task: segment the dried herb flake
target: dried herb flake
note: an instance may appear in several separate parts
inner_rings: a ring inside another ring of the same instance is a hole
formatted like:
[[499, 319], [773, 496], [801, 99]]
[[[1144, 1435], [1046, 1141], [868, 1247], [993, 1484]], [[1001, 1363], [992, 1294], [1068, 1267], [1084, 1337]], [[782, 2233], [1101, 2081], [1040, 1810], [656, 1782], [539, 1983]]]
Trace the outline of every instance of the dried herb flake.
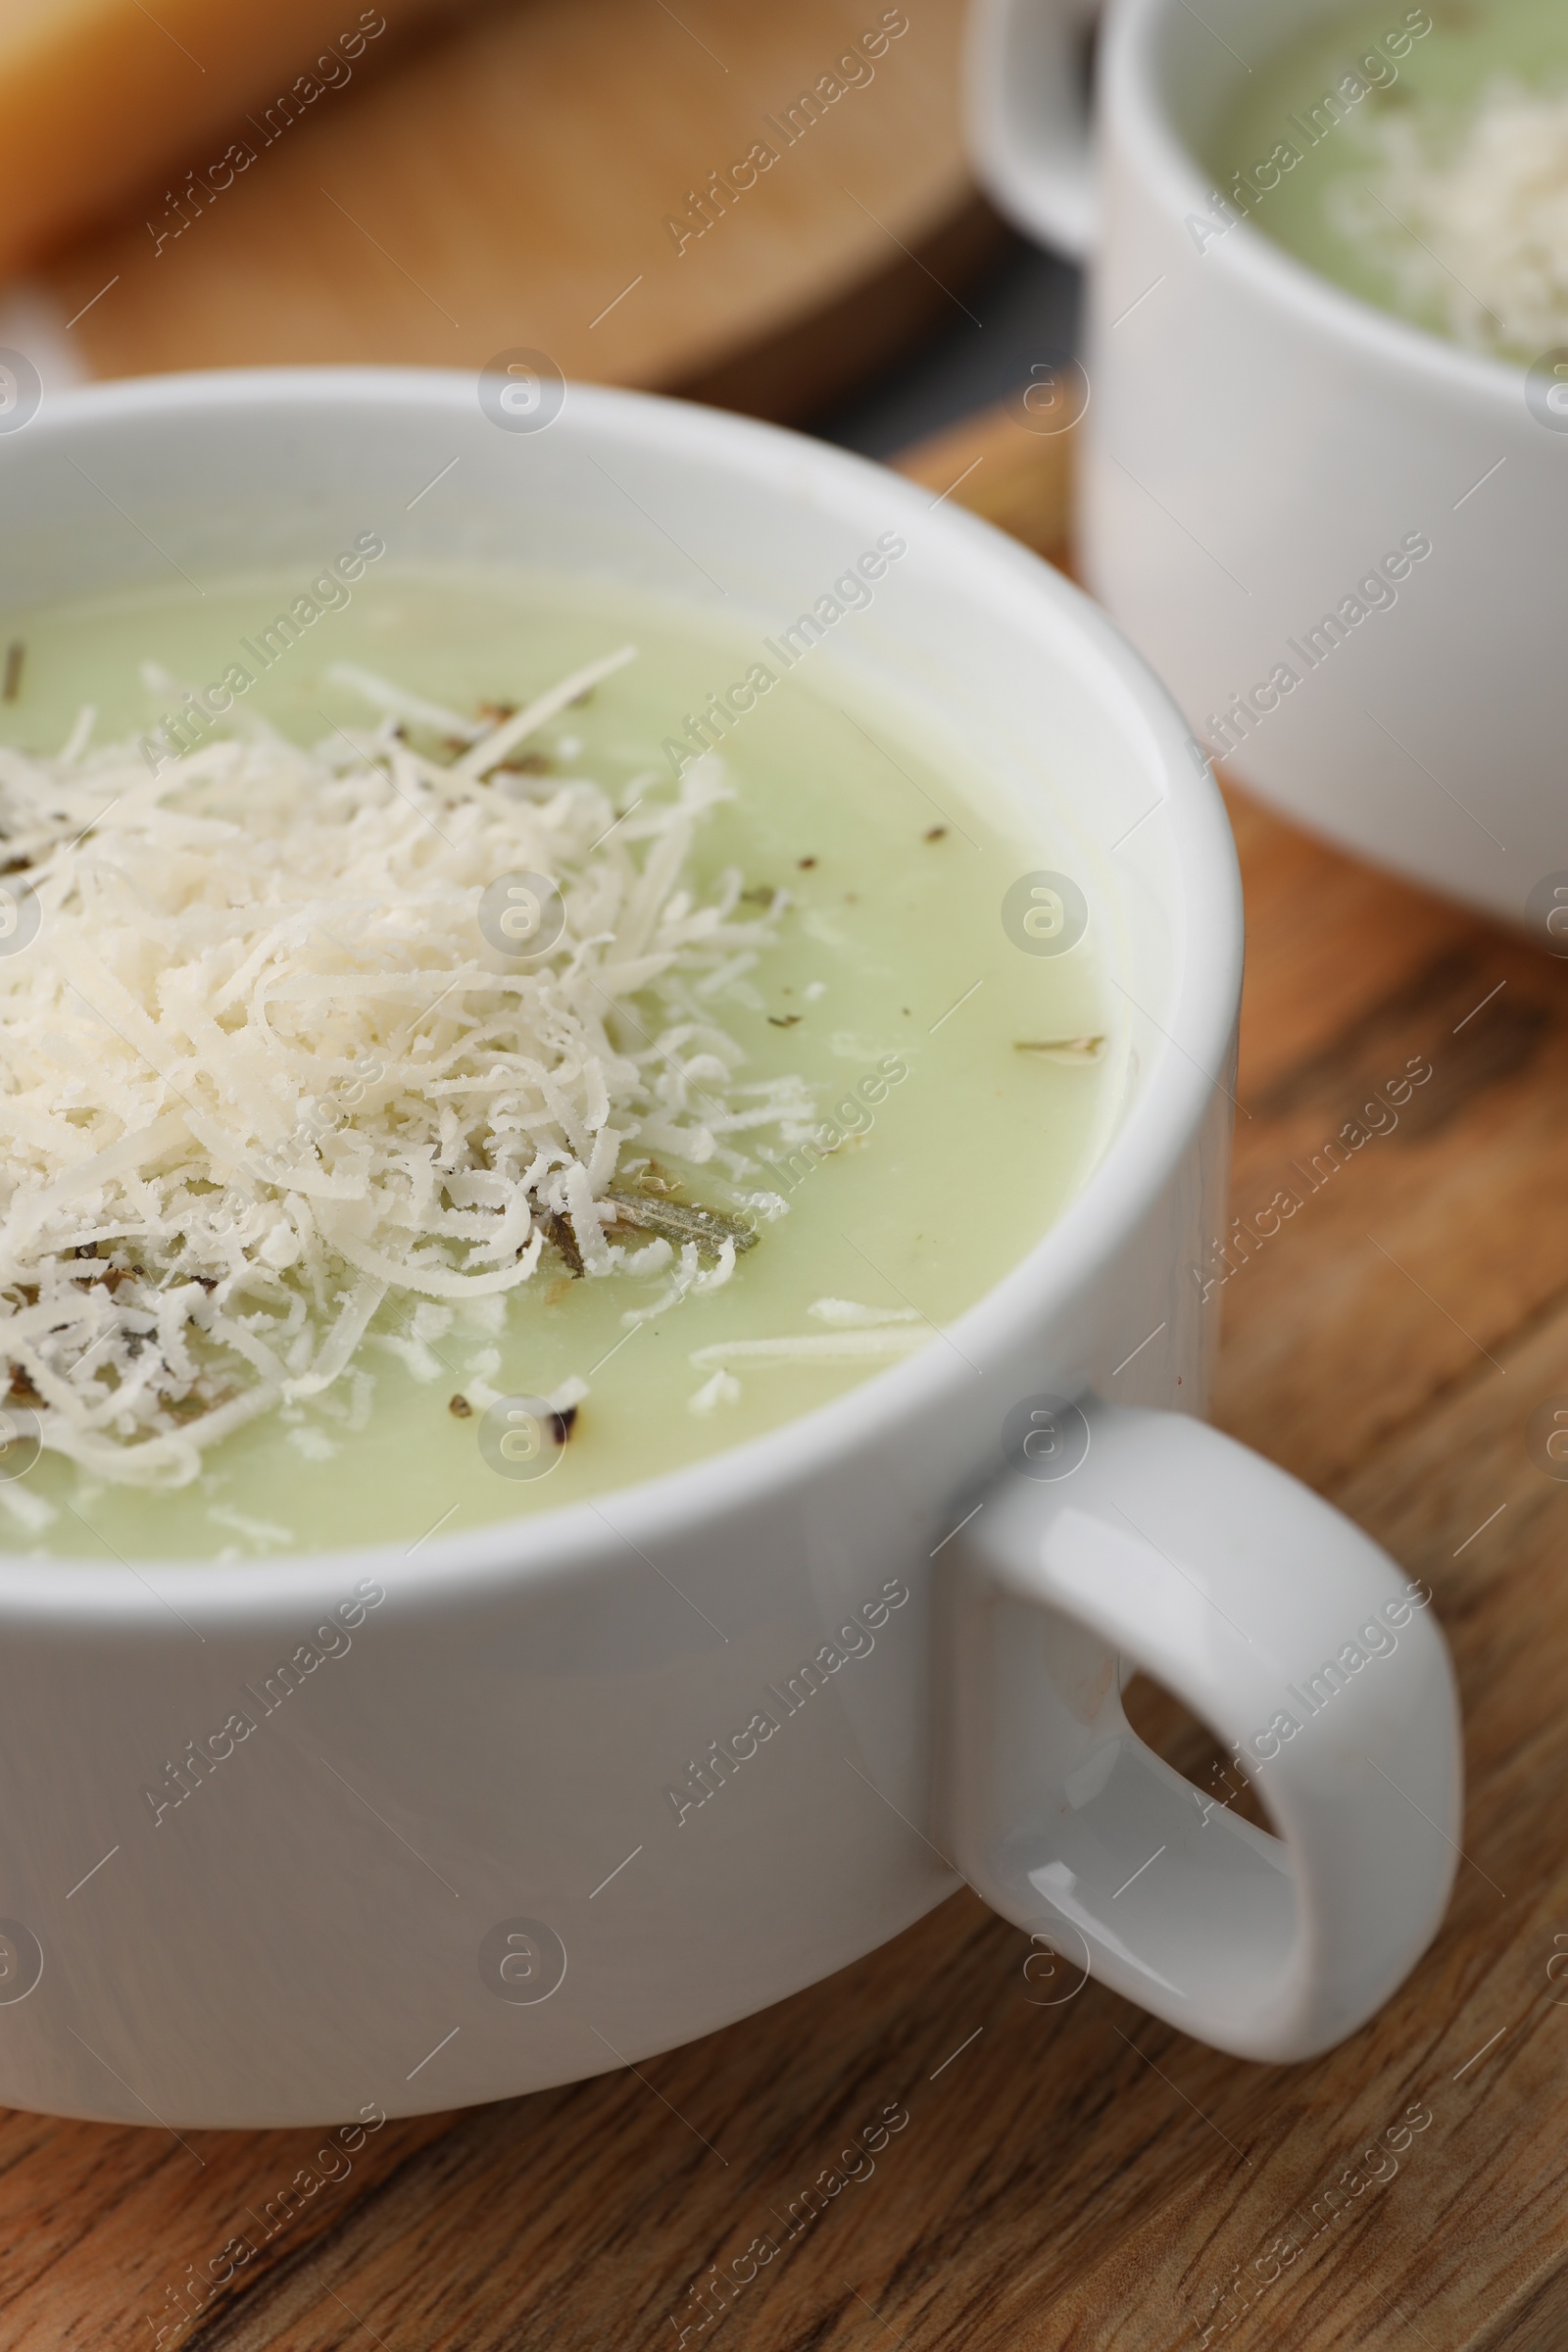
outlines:
[[615, 1220], [657, 1234], [676, 1245], [693, 1242], [716, 1255], [725, 1242], [732, 1242], [738, 1254], [755, 1247], [759, 1237], [754, 1229], [740, 1220], [708, 1208], [690, 1206], [665, 1199], [654, 1199], [616, 1187], [609, 1190], [604, 1198], [613, 1209]]

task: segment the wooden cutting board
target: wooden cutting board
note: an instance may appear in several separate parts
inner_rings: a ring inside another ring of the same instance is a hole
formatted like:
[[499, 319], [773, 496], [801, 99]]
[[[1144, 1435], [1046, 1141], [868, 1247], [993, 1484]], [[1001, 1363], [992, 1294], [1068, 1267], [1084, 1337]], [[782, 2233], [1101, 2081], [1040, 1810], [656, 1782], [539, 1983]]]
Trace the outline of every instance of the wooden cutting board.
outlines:
[[[819, 411], [939, 316], [971, 326], [959, 291], [1002, 235], [971, 188], [961, 150], [956, 96], [963, 0], [924, 0], [907, 15], [877, 0], [514, 0], [410, 36], [385, 69], [309, 101], [294, 120], [259, 106], [233, 126], [255, 157], [229, 179], [172, 208], [164, 179], [112, 227], [55, 259], [37, 281], [54, 341], [90, 376], [253, 364], [388, 362], [473, 368], [519, 346], [546, 352], [566, 376], [686, 391], [776, 417]], [[204, 138], [186, 161], [209, 183], [225, 140]], [[689, 200], [706, 192], [709, 225]]]
[[[1260, 2068], [1211, 2052], [1069, 1971], [1046, 1980], [1026, 1938], [961, 1892], [882, 1951], [782, 2005], [639, 2069], [510, 2103], [387, 2126], [337, 2182], [317, 2187], [259, 2259], [202, 2303], [197, 2274], [313, 2160], [320, 2133], [165, 2133], [0, 2116], [0, 2234], [7, 2352], [163, 2344], [206, 2352], [635, 2352], [695, 2346], [704, 2284], [727, 2352], [1559, 2352], [1568, 2339], [1568, 1494], [1527, 1442], [1531, 1413], [1568, 1391], [1568, 964], [1334, 854], [1235, 795], [1250, 927], [1233, 1206], [1246, 1221], [1413, 1054], [1434, 1073], [1396, 1130], [1373, 1139], [1226, 1286], [1217, 1419], [1353, 1513], [1410, 1573], [1428, 1579], [1458, 1668], [1467, 1727], [1468, 1802], [1456, 1891], [1437, 1943], [1381, 2015], [1339, 2049], [1303, 2067]], [[909, 467], [937, 493], [1013, 513], [1032, 541], [1060, 544], [1066, 443], [1042, 441], [1006, 414], [922, 451]], [[890, 2098], [909, 2117], [875, 2164], [741, 2288], [712, 2284], [835, 2158], [848, 2133]], [[1218, 1759], [1206, 1736], [1145, 1685], [1138, 1713], [1147, 1736], [1202, 1787]]]

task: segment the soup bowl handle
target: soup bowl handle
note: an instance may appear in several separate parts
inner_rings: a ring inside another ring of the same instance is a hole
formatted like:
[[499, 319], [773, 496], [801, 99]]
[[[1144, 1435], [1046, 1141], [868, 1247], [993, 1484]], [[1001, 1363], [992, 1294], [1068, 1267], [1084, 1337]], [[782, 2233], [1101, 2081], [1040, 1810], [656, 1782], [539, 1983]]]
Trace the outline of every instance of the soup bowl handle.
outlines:
[[1099, 200], [1083, 66], [1088, 29], [1099, 14], [1101, 0], [974, 0], [967, 25], [964, 87], [967, 149], [976, 178], [1004, 215], [1033, 238], [1080, 262], [1088, 259], [1098, 239]]
[[[1407, 1581], [1373, 1542], [1298, 1481], [1200, 1421], [1085, 1400], [1033, 1416], [1037, 1426], [953, 1545], [943, 1576], [945, 1691], [941, 1808], [950, 1853], [970, 1884], [995, 1908], [1055, 1948], [1045, 1998], [1068, 1998], [1091, 1974], [1184, 2031], [1235, 2054], [1267, 2062], [1310, 2058], [1359, 2027], [1402, 1980], [1438, 1929], [1458, 1856], [1461, 1782], [1458, 1712], [1450, 1664], [1424, 1587]], [[1165, 1764], [1131, 1730], [1120, 1701], [1127, 1667], [1148, 1671], [1210, 1728], [1233, 1758], [1200, 1788]], [[1231, 1808], [1245, 1779], [1255, 1786], [1278, 1835], [1264, 1833]]]

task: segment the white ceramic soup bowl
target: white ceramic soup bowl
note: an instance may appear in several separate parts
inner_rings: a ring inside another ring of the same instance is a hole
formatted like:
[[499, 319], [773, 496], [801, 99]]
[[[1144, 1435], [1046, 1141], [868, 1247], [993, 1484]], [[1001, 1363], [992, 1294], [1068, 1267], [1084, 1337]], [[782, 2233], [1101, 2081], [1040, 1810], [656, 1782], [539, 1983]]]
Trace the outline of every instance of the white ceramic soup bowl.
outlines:
[[[581, 2078], [707, 2033], [830, 1973], [909, 1925], [965, 1878], [1013, 1920], [1181, 2027], [1258, 2058], [1309, 2054], [1363, 2021], [1424, 1948], [1446, 1899], [1459, 1790], [1455, 1699], [1443, 1640], [1387, 1557], [1308, 1492], [1199, 1422], [1214, 1327], [1196, 1269], [1222, 1219], [1242, 936], [1236, 861], [1218, 799], [1178, 714], [1140, 662], [1081, 594], [1011, 542], [872, 466], [774, 429], [638, 396], [573, 388], [547, 430], [500, 430], [459, 374], [327, 370], [167, 378], [65, 394], [0, 448], [0, 605], [269, 562], [315, 565], [368, 527], [393, 559], [512, 559], [648, 589], [776, 631], [886, 531], [908, 545], [829, 655], [951, 727], [1035, 807], [1080, 885], [1133, 1052], [1125, 1104], [1092, 1181], [1027, 1257], [951, 1334], [824, 1410], [659, 1482], [460, 1539], [249, 1564], [0, 1566], [0, 2101], [115, 2121], [261, 2126], [439, 2108]], [[1118, 1657], [1148, 1666], [1233, 1744], [1267, 1795], [1279, 1840], [1204, 1799], [1132, 1738], [1119, 1707]]]
[[[1268, 195], [1283, 166], [1263, 155], [1250, 214], [1228, 227], [1200, 155], [1252, 66], [1345, 0], [1216, 0], [1195, 12], [1179, 0], [1112, 0], [1101, 34], [1096, 136], [1088, 136], [1077, 74], [1085, 0], [980, 0], [973, 21], [969, 85], [970, 149], [994, 196], [1036, 237], [1093, 262], [1086, 360], [1092, 387], [1080, 506], [1083, 564], [1091, 585], [1167, 681], [1207, 746], [1284, 811], [1382, 864], [1532, 929], [1560, 954], [1546, 923], [1562, 903], [1542, 885], [1568, 881], [1568, 806], [1560, 776], [1568, 689], [1558, 644], [1568, 469], [1568, 402], [1556, 381], [1464, 350], [1369, 306], [1297, 261], [1267, 235]], [[1383, 22], [1396, 36], [1373, 77], [1396, 71], [1404, 0], [1391, 0]]]

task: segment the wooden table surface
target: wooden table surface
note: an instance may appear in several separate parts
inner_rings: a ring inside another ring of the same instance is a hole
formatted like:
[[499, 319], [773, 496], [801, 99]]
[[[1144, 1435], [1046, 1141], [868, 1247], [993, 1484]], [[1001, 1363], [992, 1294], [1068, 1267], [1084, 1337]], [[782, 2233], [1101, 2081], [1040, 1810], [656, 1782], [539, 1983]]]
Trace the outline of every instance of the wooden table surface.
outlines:
[[[1331, 853], [1236, 796], [1250, 926], [1233, 1209], [1245, 1223], [1415, 1054], [1431, 1061], [1432, 1079], [1260, 1248], [1227, 1280], [1217, 1419], [1347, 1508], [1433, 1590], [1463, 1687], [1469, 1777], [1463, 1854], [1449, 1915], [1434, 1947], [1373, 2024], [1309, 2065], [1268, 2069], [1215, 2054], [1060, 1966], [1048, 1977], [1025, 1937], [962, 1891], [887, 1948], [781, 2006], [635, 2070], [509, 2103], [384, 2127], [220, 2292], [193, 2281], [314, 2157], [321, 2132], [184, 2134], [0, 2117], [6, 2348], [182, 2347], [584, 2352], [722, 2340], [728, 2352], [1020, 2352], [1033, 2347], [1156, 2352], [1202, 2346], [1555, 2352], [1568, 2341], [1568, 1492], [1530, 1454], [1526, 1424], [1568, 1388], [1568, 964]], [[1059, 537], [1064, 448], [1004, 414], [916, 454], [909, 468], [941, 489], [980, 454], [962, 495], [1049, 548]], [[865, 2175], [788, 2239], [777, 2220], [885, 2101], [906, 2116]], [[1141, 1719], [1171, 1759], [1202, 1781], [1215, 1751], [1159, 1694], [1145, 1693]], [[713, 2282], [765, 2230], [781, 2249], [727, 2297]]]

